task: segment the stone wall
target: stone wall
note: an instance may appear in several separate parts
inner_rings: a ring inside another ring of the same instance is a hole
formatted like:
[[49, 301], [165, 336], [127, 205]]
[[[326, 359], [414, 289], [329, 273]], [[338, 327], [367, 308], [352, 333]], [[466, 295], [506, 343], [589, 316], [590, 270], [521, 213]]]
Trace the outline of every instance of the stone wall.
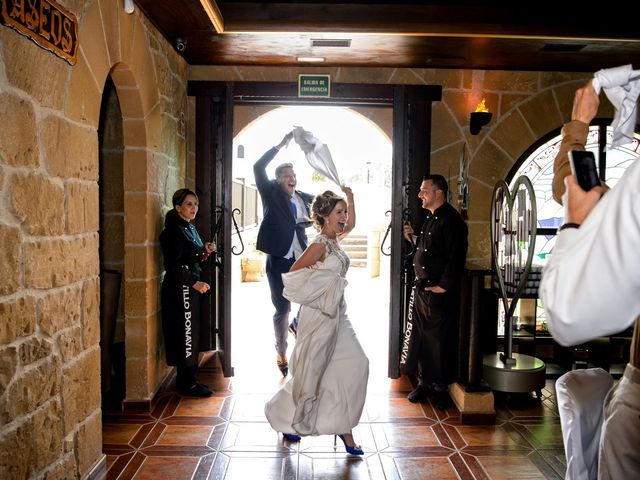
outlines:
[[[77, 64], [73, 67], [4, 25], [0, 29], [0, 241], [0, 478], [76, 478], [87, 475], [101, 460], [99, 312], [99, 122], [102, 94], [107, 76], [111, 76], [117, 92], [122, 118], [122, 168], [125, 338], [127, 361], [127, 401], [149, 401], [167, 372], [160, 333], [158, 292], [162, 265], [157, 240], [172, 193], [182, 185], [194, 186], [194, 135], [186, 141], [181, 119], [184, 115], [187, 133], [193, 132], [193, 101], [186, 98], [187, 65], [139, 12], [127, 16], [118, 0], [61, 0], [62, 5], [78, 16], [80, 45]], [[489, 254], [487, 221], [489, 197], [496, 179], [503, 178], [521, 153], [537, 139], [560, 126], [570, 115], [573, 91], [588, 75], [575, 74], [367, 68], [347, 69], [335, 68], [191, 67], [187, 77], [199, 80], [245, 80], [296, 81], [298, 73], [314, 72], [331, 73], [333, 82], [360, 83], [442, 84], [443, 101], [433, 105], [432, 172], [455, 173], [461, 146], [467, 144], [471, 160], [470, 259], [487, 259]], [[475, 138], [468, 133], [468, 114], [483, 96], [495, 119]]]
[[[450, 187], [455, 193], [457, 186], [458, 163], [463, 146], [466, 146], [469, 165], [470, 204], [468, 212], [470, 237], [468, 260], [489, 266], [491, 253], [489, 235], [489, 205], [495, 183], [500, 179], [504, 179], [527, 148], [544, 136], [560, 128], [570, 117], [574, 91], [591, 75], [584, 73], [526, 72], [416, 69], [307, 67], [295, 68], [190, 66], [188, 70], [189, 80], [241, 81], [276, 81], [297, 82], [298, 74], [305, 73], [329, 74], [333, 83], [424, 84], [442, 85], [443, 89], [443, 100], [433, 104], [432, 130], [431, 172], [449, 176]], [[493, 115], [492, 121], [475, 136], [469, 133], [469, 114], [483, 98]], [[243, 109], [241, 119], [234, 121], [234, 131], [239, 131], [268, 108]], [[599, 116], [612, 116], [611, 106], [604, 100]]]
[[0, 418], [0, 478], [80, 478], [105, 465], [101, 454], [99, 272], [99, 117], [105, 80], [112, 75], [122, 112], [123, 154], [122, 179], [124, 230], [120, 237], [126, 251], [124, 264], [128, 399], [150, 400], [167, 372], [160, 339], [158, 290], [161, 268], [157, 240], [162, 224], [162, 212], [175, 189], [183, 184], [186, 154], [185, 136], [179, 128], [180, 113], [187, 111], [185, 62], [139, 12], [127, 16], [118, 0], [64, 0], [59, 2], [78, 17], [80, 42], [77, 64], [72, 66], [11, 29], [0, 25], [0, 202]]

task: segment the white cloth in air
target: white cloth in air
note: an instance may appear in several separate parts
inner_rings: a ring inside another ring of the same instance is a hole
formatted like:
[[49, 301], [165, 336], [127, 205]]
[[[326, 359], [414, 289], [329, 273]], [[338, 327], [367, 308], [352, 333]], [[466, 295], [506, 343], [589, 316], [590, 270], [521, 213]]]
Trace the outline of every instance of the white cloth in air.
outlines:
[[637, 116], [637, 101], [640, 94], [640, 70], [633, 70], [631, 64], [618, 67], [600, 70], [594, 74], [593, 87], [598, 95], [602, 87], [615, 109], [614, 118], [611, 125], [613, 130], [612, 148], [632, 142]]
[[296, 127], [293, 131], [294, 140], [300, 147], [304, 153], [308, 162], [314, 169], [337, 185], [341, 186], [340, 180], [330, 152], [328, 146], [313, 136], [313, 134], [305, 130], [301, 127]]

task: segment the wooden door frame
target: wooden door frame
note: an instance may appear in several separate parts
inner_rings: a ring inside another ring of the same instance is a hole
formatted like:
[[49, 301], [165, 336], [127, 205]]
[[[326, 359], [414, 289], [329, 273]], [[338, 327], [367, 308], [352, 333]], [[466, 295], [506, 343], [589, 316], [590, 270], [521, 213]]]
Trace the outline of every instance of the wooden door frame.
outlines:
[[[442, 99], [442, 86], [429, 85], [358, 84], [338, 83], [331, 84], [331, 98], [299, 98], [297, 82], [240, 82], [188, 81], [188, 96], [196, 96], [196, 181], [203, 217], [208, 217], [209, 224], [203, 224], [202, 231], [211, 232], [211, 209], [215, 186], [221, 181], [217, 176], [225, 173], [210, 167], [216, 161], [231, 170], [233, 106], [246, 104], [279, 105], [311, 105], [376, 106], [393, 108], [393, 153], [392, 164], [393, 178], [391, 228], [391, 252], [389, 334], [389, 377], [396, 378], [400, 375], [399, 360], [406, 305], [403, 292], [408, 287], [402, 283], [405, 248], [402, 236], [402, 212], [408, 209], [414, 212], [414, 229], [423, 215], [415, 188], [430, 168], [431, 103]], [[225, 376], [232, 376], [231, 355], [231, 335], [224, 334], [231, 328], [231, 288], [230, 261], [223, 258], [221, 293], [221, 305], [216, 306], [209, 304], [203, 315], [222, 314], [222, 319], [215, 317], [218, 350], [222, 347], [221, 359]], [[221, 121], [224, 132], [213, 132], [206, 126], [215, 124], [216, 119], [212, 118], [213, 102], [224, 106], [225, 118]], [[230, 246], [230, 215], [225, 215], [224, 230]], [[222, 135], [224, 145], [218, 147], [217, 157], [213, 145]], [[229, 190], [224, 196], [230, 200], [230, 182], [226, 181]]]

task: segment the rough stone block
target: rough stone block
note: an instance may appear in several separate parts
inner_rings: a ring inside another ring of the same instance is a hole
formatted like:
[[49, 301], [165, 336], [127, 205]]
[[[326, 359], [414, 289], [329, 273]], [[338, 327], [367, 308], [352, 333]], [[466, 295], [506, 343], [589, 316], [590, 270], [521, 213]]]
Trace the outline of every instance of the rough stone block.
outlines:
[[127, 192], [125, 195], [125, 218], [135, 218], [136, 222], [129, 222], [125, 231], [125, 244], [145, 244], [149, 238], [154, 238], [149, 235], [150, 227], [150, 222], [149, 218], [151, 214], [150, 198], [146, 193], [131, 193]]
[[99, 191], [97, 183], [83, 184], [73, 182], [65, 184], [66, 212], [66, 230], [68, 234], [74, 234], [90, 232], [96, 232], [99, 228]]
[[63, 187], [45, 175], [16, 173], [10, 179], [10, 184], [12, 207], [16, 216], [25, 226], [29, 234], [40, 236], [53, 236], [62, 234], [64, 230], [64, 221], [65, 199]]
[[126, 350], [125, 354], [127, 358], [132, 358], [139, 357], [141, 358], [149, 356], [149, 345], [151, 338], [146, 317], [131, 317], [127, 319], [127, 324], [125, 348]]
[[67, 453], [54, 464], [48, 467], [46, 471], [42, 475], [42, 480], [75, 480], [80, 477], [77, 473], [77, 467], [75, 457], [73, 453]]
[[468, 224], [469, 230], [469, 238], [473, 238], [474, 242], [469, 242], [467, 257], [469, 259], [491, 259], [491, 244], [489, 230], [489, 222], [487, 221], [482, 223], [474, 222]]
[[148, 153], [145, 151], [128, 151], [126, 154], [126, 161], [123, 166], [124, 170], [124, 187], [127, 192], [146, 192], [148, 187], [148, 165], [151, 163], [148, 159]]
[[535, 93], [539, 87], [539, 80], [540, 74], [537, 72], [530, 72], [502, 71], [497, 70], [493, 71], [484, 71], [483, 88], [487, 90], [524, 93]]
[[39, 299], [38, 303], [39, 307], [39, 311], [38, 324], [41, 332], [49, 336], [54, 336], [62, 329], [78, 324], [80, 320], [81, 310], [81, 290], [76, 286], [71, 288], [62, 290]]
[[22, 415], [34, 411], [50, 399], [58, 394], [60, 386], [59, 381], [61, 373], [60, 364], [58, 359], [53, 356], [46, 360], [36, 367], [23, 372], [8, 386], [6, 393], [6, 401], [2, 415], [3, 420], [13, 421]]
[[19, 347], [19, 352], [20, 360], [22, 365], [28, 365], [37, 361], [50, 355], [52, 351], [52, 343], [45, 339], [41, 339], [35, 336], [31, 336], [27, 341], [21, 343]]
[[95, 129], [77, 126], [59, 117], [50, 116], [42, 120], [40, 126], [41, 140], [48, 170], [53, 175], [65, 178], [78, 178], [83, 180], [98, 181], [98, 138]]
[[130, 279], [142, 280], [151, 277], [158, 276], [162, 260], [155, 255], [157, 249], [144, 245], [131, 245], [126, 247], [125, 264]]
[[57, 338], [58, 347], [63, 363], [69, 363], [79, 355], [83, 351], [82, 330], [78, 325], [60, 332]]
[[103, 79], [107, 77], [111, 66], [106, 43], [105, 33], [103, 29], [101, 10], [100, 8], [90, 8], [82, 18], [82, 21], [79, 26], [78, 36], [83, 40], [80, 43], [80, 49], [83, 55], [90, 63], [90, 70], [95, 78], [94, 82], [100, 85], [104, 83]]
[[34, 442], [34, 435], [33, 426], [30, 419], [25, 421], [9, 431], [3, 431], [0, 437], [0, 478], [5, 479], [23, 479], [30, 478], [33, 473], [31, 466], [31, 459], [33, 454]]
[[125, 17], [130, 16], [123, 13], [121, 9], [117, 8], [113, 8], [113, 2], [110, 0], [100, 0], [100, 10], [102, 17], [102, 26], [106, 40], [107, 53], [110, 65], [115, 65], [122, 60], [121, 47], [121, 41], [119, 25], [119, 16]]
[[[36, 315], [36, 301], [34, 297], [29, 296], [2, 303], [0, 303], [0, 345], [11, 343], [19, 337], [29, 335], [35, 331]], [[1, 242], [1, 233], [0, 235], [0, 244]]]
[[127, 280], [125, 284], [125, 310], [128, 315], [142, 317], [155, 310], [157, 306], [158, 287], [156, 279], [148, 280]]
[[[508, 154], [513, 163], [535, 140], [528, 127], [526, 118], [518, 110], [514, 110], [497, 125], [491, 132], [490, 136], [501, 149]], [[501, 178], [505, 178], [507, 170]]]
[[[35, 44], [27, 38], [8, 28], [2, 28], [0, 32], [0, 47], [2, 51], [1, 56], [4, 62], [3, 72], [6, 76], [8, 83], [30, 95], [42, 106], [56, 110], [61, 109], [64, 96], [59, 93], [64, 91], [64, 87], [69, 71], [72, 67], [68, 63]], [[0, 108], [4, 115], [7, 110]], [[65, 6], [69, 7], [69, 2], [65, 2]]]
[[[498, 180], [503, 180], [515, 161], [510, 156], [506, 154], [492, 142], [486, 140], [475, 154], [469, 166], [469, 175], [482, 182], [489, 185], [495, 185]], [[473, 199], [473, 191], [471, 196]]]
[[562, 116], [554, 99], [553, 91], [547, 90], [540, 93], [530, 100], [520, 105], [519, 109], [526, 120], [531, 131], [533, 131], [534, 137], [531, 142], [532, 144], [538, 139], [548, 134], [557, 126], [562, 124]]
[[510, 110], [525, 100], [530, 97], [530, 95], [520, 94], [501, 94], [500, 99], [499, 118], [502, 118], [508, 114]]
[[100, 294], [99, 279], [95, 278], [86, 281], [83, 286], [82, 297], [82, 335], [84, 348], [88, 349], [100, 342]]
[[2, 282], [0, 282], [0, 293], [5, 295], [15, 293], [20, 286], [20, 262], [22, 255], [21, 249], [22, 237], [19, 229], [2, 224], [0, 224], [0, 244], [2, 247], [0, 250], [0, 272], [2, 272]]
[[63, 376], [62, 395], [65, 408], [64, 423], [64, 429], [65, 435], [75, 430], [80, 423], [96, 409], [100, 407], [100, 348], [95, 347], [84, 354], [71, 363], [65, 365]]
[[455, 119], [447, 109], [447, 108], [439, 103], [435, 103], [433, 106], [432, 120], [432, 133], [431, 140], [432, 150], [437, 150], [443, 146], [458, 142], [460, 139], [460, 127]]
[[90, 69], [85, 56], [79, 56], [78, 60], [72, 71], [67, 89], [68, 93], [65, 111], [68, 117], [86, 125], [97, 128], [99, 123], [100, 106], [102, 101], [102, 85], [98, 85], [94, 76]]
[[65, 239], [45, 240], [35, 243], [29, 243], [25, 245], [25, 283], [28, 287], [45, 289], [67, 285], [82, 279], [98, 275], [98, 238], [96, 234], [91, 236], [86, 236], [69, 240]]
[[39, 150], [37, 144], [35, 114], [32, 104], [26, 100], [8, 93], [0, 93], [0, 111], [2, 111], [2, 127], [0, 131], [0, 156], [7, 164], [15, 166], [37, 166], [39, 162]]
[[148, 114], [152, 110], [158, 106], [159, 97], [158, 86], [158, 81], [152, 55], [149, 54], [149, 40], [146, 29], [137, 26], [133, 33], [133, 39], [132, 57], [129, 64], [138, 83], [139, 94], [141, 99], [143, 111]]
[[[128, 147], [139, 147], [143, 148], [147, 146], [147, 126], [144, 118], [123, 117], [123, 124], [124, 144]], [[126, 166], [128, 155], [128, 151], [125, 154], [125, 164]]]
[[136, 372], [136, 375], [126, 375], [126, 385], [127, 399], [132, 400], [145, 400], [150, 398], [150, 394], [148, 364], [147, 358], [143, 357], [136, 358], [126, 358], [126, 368], [128, 372]]
[[489, 222], [491, 207], [491, 201], [493, 193], [493, 187], [490, 187], [470, 177], [469, 182], [469, 189], [474, 192], [470, 200], [468, 215], [469, 222]]
[[34, 430], [36, 434], [34, 438], [35, 447], [34, 451], [35, 455], [35, 465], [37, 470], [41, 470], [62, 455], [62, 421], [63, 413], [59, 398], [47, 403], [34, 414], [33, 419]]
[[470, 393], [465, 391], [464, 387], [458, 383], [453, 383], [449, 389], [451, 396], [461, 413], [495, 413], [493, 391], [481, 392], [476, 392]]
[[18, 348], [15, 346], [11, 346], [7, 347], [0, 347], [0, 397], [4, 394], [6, 388], [13, 378], [17, 369], [18, 361]]
[[96, 461], [100, 458], [102, 450], [102, 425], [100, 411], [99, 409], [94, 411], [80, 427], [77, 434], [76, 451], [76, 457], [78, 460], [78, 468], [81, 476], [84, 476], [92, 468]]

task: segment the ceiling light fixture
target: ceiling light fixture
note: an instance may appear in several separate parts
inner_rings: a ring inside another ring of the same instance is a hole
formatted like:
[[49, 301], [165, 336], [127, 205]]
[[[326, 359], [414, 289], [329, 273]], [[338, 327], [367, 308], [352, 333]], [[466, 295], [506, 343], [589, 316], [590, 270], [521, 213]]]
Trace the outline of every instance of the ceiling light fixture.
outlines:
[[297, 61], [299, 62], [310, 63], [321, 63], [325, 62], [325, 58], [323, 57], [297, 57]]

